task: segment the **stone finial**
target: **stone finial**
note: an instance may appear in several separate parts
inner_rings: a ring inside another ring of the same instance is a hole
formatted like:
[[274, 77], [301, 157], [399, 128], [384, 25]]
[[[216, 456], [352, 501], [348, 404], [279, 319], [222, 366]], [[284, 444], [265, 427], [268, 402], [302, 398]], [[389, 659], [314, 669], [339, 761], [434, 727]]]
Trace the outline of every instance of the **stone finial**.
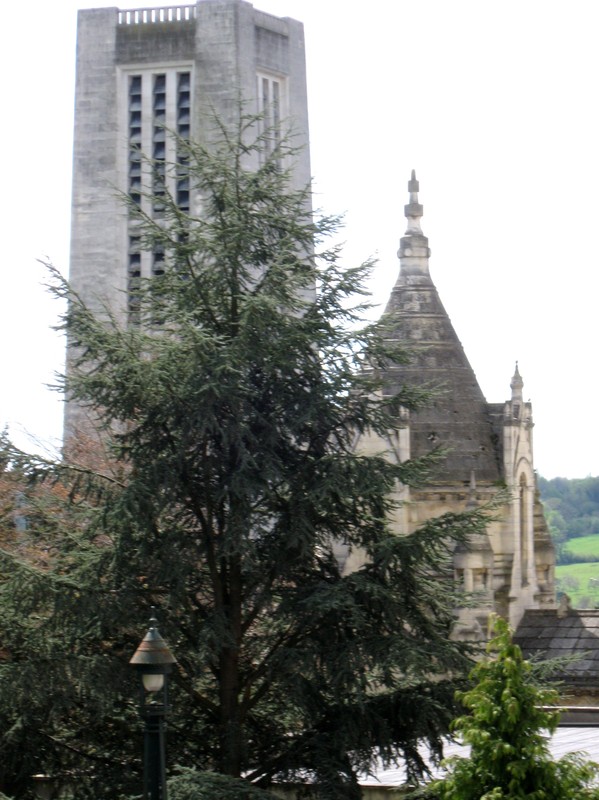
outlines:
[[411, 172], [411, 177], [408, 183], [408, 190], [410, 194], [410, 203], [418, 203], [419, 182], [416, 178], [416, 174], [414, 168]]
[[472, 468], [470, 476], [470, 482], [468, 495], [468, 499], [466, 504], [466, 508], [476, 508], [478, 504], [477, 502], [476, 489], [476, 481], [475, 472]]
[[557, 617], [561, 619], [562, 618], [567, 617], [571, 609], [571, 600], [569, 596], [564, 593], [560, 598], [558, 607], [557, 612]]
[[404, 208], [404, 212], [408, 222], [408, 226], [406, 232], [407, 235], [412, 234], [422, 234], [420, 219], [423, 215], [423, 207], [419, 202], [418, 194], [419, 190], [419, 183], [416, 177], [415, 170], [412, 169], [410, 181], [408, 182], [409, 202]]
[[419, 202], [418, 194], [419, 190], [419, 183], [416, 177], [415, 170], [412, 170], [411, 177], [408, 183], [409, 197], [409, 203], [403, 208], [408, 222], [407, 230], [401, 239], [398, 254], [400, 262], [400, 270], [397, 285], [420, 283], [430, 285], [431, 281], [429, 271], [428, 261], [430, 254], [427, 237], [423, 234], [420, 224], [420, 219], [423, 215], [423, 207]]
[[512, 392], [512, 401], [522, 402], [522, 397], [523, 381], [518, 368], [518, 362], [516, 362], [515, 371], [511, 381], [510, 385]]

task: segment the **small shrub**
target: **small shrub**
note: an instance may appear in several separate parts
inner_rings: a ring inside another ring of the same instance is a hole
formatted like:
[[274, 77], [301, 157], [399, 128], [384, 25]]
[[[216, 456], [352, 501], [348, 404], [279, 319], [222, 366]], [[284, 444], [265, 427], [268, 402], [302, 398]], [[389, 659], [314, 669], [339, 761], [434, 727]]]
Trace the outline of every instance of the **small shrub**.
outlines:
[[169, 780], [168, 784], [169, 800], [279, 800], [276, 796], [251, 784], [245, 780], [222, 774], [180, 767], [176, 775]]

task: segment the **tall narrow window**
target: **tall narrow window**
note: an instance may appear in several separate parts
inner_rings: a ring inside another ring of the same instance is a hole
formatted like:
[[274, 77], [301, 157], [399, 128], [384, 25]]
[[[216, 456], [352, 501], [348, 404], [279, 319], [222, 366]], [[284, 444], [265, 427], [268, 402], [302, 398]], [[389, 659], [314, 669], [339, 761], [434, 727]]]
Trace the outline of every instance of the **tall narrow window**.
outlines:
[[286, 83], [284, 78], [258, 74], [258, 111], [261, 116], [261, 133], [264, 138], [264, 153], [269, 155], [276, 151], [280, 145], [282, 134], [282, 124], [286, 111]]
[[141, 203], [142, 180], [141, 155], [142, 137], [142, 75], [134, 75], [129, 77], [128, 110], [128, 151], [129, 155], [128, 190], [130, 198], [137, 204]]
[[178, 137], [180, 141], [177, 154], [176, 195], [176, 201], [179, 208], [183, 211], [188, 212], [190, 207], [189, 169], [189, 157], [184, 143], [190, 141], [191, 107], [191, 74], [187, 72], [180, 72], [177, 76], [176, 128]]
[[153, 209], [156, 214], [164, 211], [166, 170], [166, 74], [155, 74], [153, 78], [152, 111], [152, 157], [153, 179], [152, 191], [153, 201]]
[[[139, 206], [143, 213], [158, 220], [164, 215], [168, 197], [173, 199], [180, 209], [186, 212], [190, 210], [189, 157], [185, 144], [191, 137], [192, 74], [190, 65], [168, 67], [148, 68], [131, 73], [123, 72], [122, 93], [126, 114], [123, 118], [123, 139], [127, 142], [126, 161], [123, 165], [127, 192], [133, 203]], [[136, 325], [141, 321], [140, 290], [143, 280], [162, 275], [165, 270], [169, 254], [160, 245], [149, 250], [142, 246], [137, 215], [131, 214], [128, 220], [129, 243], [126, 257], [129, 322]]]
[[152, 273], [156, 276], [164, 274], [165, 258], [164, 247], [161, 245], [155, 245], [155, 246], [152, 252]]
[[[129, 79], [128, 102], [128, 193], [131, 200], [137, 205], [141, 205], [142, 199], [142, 113], [143, 109], [142, 88], [142, 75], [131, 75]], [[130, 324], [139, 324], [140, 319], [139, 296], [141, 277], [141, 263], [140, 236], [130, 233], [129, 237], [127, 279], [127, 292], [128, 314]]]
[[529, 521], [528, 494], [525, 475], [521, 475], [520, 479], [519, 492], [520, 531], [520, 550], [522, 585], [528, 585], [528, 541], [529, 537], [528, 533]]
[[130, 235], [129, 240], [128, 263], [128, 279], [127, 283], [128, 305], [129, 322], [133, 324], [139, 324], [140, 319], [139, 296], [141, 277], [141, 266], [140, 235]]

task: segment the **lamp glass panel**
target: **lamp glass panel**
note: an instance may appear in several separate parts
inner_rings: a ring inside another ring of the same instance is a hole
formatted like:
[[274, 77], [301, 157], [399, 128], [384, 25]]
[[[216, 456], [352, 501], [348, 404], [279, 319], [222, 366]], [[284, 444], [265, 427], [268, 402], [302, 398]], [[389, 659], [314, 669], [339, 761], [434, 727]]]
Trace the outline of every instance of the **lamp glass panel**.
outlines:
[[164, 685], [164, 674], [160, 673], [142, 673], [142, 680], [144, 688], [147, 692], [156, 692], [162, 689]]

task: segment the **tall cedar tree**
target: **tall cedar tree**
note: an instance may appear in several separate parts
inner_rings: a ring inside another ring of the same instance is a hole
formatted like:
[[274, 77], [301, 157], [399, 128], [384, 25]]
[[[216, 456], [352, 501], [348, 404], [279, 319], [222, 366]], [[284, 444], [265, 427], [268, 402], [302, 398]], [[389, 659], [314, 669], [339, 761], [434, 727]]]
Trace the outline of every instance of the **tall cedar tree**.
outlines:
[[453, 727], [463, 741], [471, 747], [470, 757], [448, 759], [449, 776], [432, 787], [432, 795], [439, 800], [521, 800], [599, 800], [599, 767], [579, 754], [572, 754], [554, 761], [549, 750], [548, 737], [558, 726], [559, 714], [545, 709], [557, 703], [558, 695], [555, 689], [539, 683], [532, 665], [523, 658], [520, 648], [512, 642], [511, 632], [506, 622], [498, 618], [495, 627], [495, 635], [488, 645], [489, 657], [475, 666], [471, 676], [474, 686], [469, 690], [459, 694], [459, 699], [470, 713], [457, 719]]
[[[202, 211], [193, 217], [180, 210], [165, 186], [160, 217], [147, 216], [132, 202], [128, 210], [139, 222], [144, 248], [165, 253], [165, 271], [138, 286], [129, 325], [106, 313], [96, 317], [55, 272], [54, 294], [69, 301], [64, 323], [74, 360], [64, 383], [69, 401], [87, 407], [97, 418], [109, 456], [102, 468], [47, 463], [7, 448], [13, 474], [33, 485], [53, 480], [69, 488], [70, 507], [62, 523], [32, 516], [27, 535], [46, 543], [51, 562], [42, 570], [5, 548], [0, 560], [0, 718], [4, 790], [25, 798], [30, 773], [76, 774], [77, 797], [112, 798], [134, 793], [139, 781], [139, 732], [128, 660], [142, 634], [151, 606], [156, 606], [162, 634], [179, 661], [173, 677], [168, 762], [242, 778], [259, 786], [310, 776], [322, 798], [358, 798], [357, 772], [401, 753], [415, 772], [422, 767], [415, 743], [425, 738], [436, 753], [454, 711], [455, 682], [469, 664], [467, 649], [449, 638], [454, 598], [446, 578], [451, 549], [486, 523], [483, 512], [444, 515], [402, 539], [389, 530], [390, 495], [396, 484], [421, 485], [437, 456], [399, 464], [384, 455], [364, 455], [356, 444], [363, 435], [386, 437], [399, 429], [399, 405], [414, 408], [424, 397], [414, 390], [390, 397], [381, 392], [381, 369], [407, 356], [388, 347], [383, 324], [358, 327], [365, 307], [363, 283], [371, 264], [342, 270], [337, 247], [323, 249], [323, 240], [338, 229], [338, 219], [312, 217], [308, 192], [290, 188], [293, 148], [254, 134], [257, 120], [242, 113], [234, 132], [221, 124], [212, 145], [179, 143], [178, 178], [185, 170]], [[364, 551], [366, 564], [344, 575], [332, 548], [336, 541]]]

